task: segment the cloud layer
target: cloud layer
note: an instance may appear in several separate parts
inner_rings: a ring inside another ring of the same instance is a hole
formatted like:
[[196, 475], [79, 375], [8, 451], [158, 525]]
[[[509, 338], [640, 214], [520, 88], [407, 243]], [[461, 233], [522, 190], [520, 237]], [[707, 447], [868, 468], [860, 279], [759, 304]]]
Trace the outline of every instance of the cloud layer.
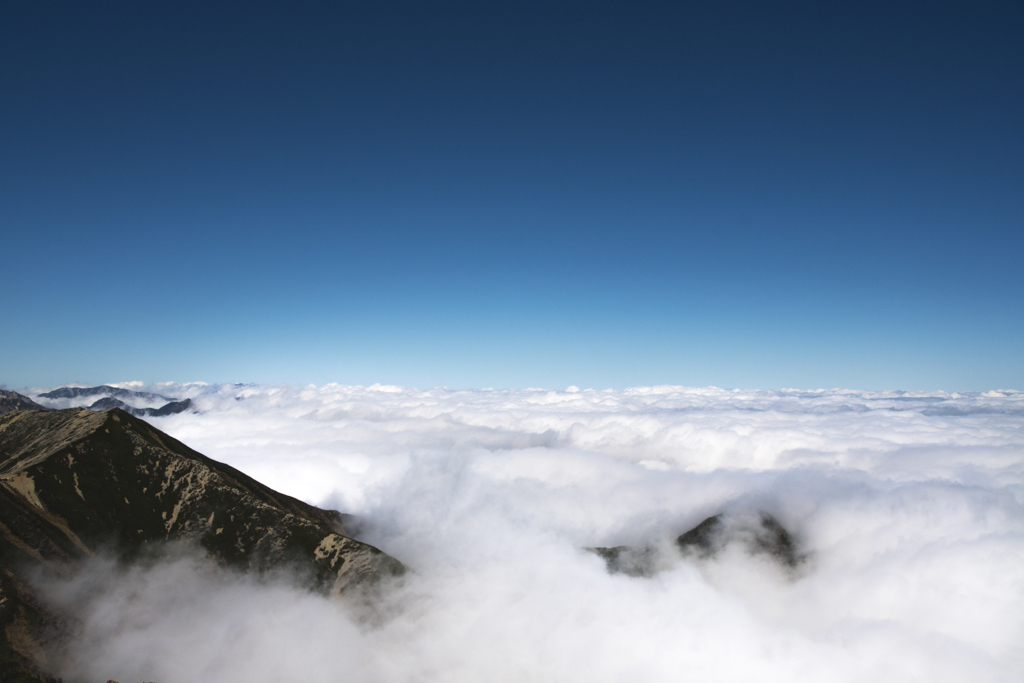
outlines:
[[[100, 565], [72, 583], [50, 586], [52, 597], [78, 611], [85, 627], [67, 666], [91, 678], [124, 680], [369, 681], [658, 681], [685, 678], [704, 681], [1016, 681], [1024, 671], [1024, 392], [1001, 391], [973, 394], [791, 390], [763, 392], [657, 387], [611, 390], [460, 391], [330, 385], [319, 387], [161, 384], [134, 388], [192, 401], [198, 411], [149, 420], [202, 453], [233, 465], [280, 491], [363, 518], [362, 536], [416, 570], [373, 613], [310, 596], [281, 581], [262, 586], [221, 572], [186, 554], [158, 567], [118, 574]], [[795, 534], [809, 559], [794, 576], [736, 543], [707, 561], [680, 558], [651, 579], [609, 574], [587, 545], [660, 544], [721, 511], [768, 511]]]

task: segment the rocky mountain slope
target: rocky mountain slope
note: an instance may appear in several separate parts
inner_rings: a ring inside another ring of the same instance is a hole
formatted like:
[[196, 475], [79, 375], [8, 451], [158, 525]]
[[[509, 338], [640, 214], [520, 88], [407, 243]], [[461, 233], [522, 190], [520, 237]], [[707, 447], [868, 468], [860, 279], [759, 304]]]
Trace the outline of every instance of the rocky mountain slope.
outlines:
[[[707, 559], [718, 554], [730, 543], [739, 543], [749, 554], [767, 557], [785, 571], [794, 572], [807, 558], [799, 552], [797, 539], [773, 516], [764, 512], [743, 514], [720, 514], [707, 518], [695, 527], [675, 538], [674, 544], [677, 554], [700, 559]], [[588, 548], [604, 559], [609, 572], [641, 577], [652, 576], [672, 563], [673, 557], [667, 555], [663, 549], [655, 547], [616, 546]]]
[[12, 391], [0, 390], [0, 415], [17, 410], [48, 410], [44, 407], [27, 397]]
[[316, 589], [335, 596], [404, 572], [402, 564], [373, 547], [352, 539], [347, 533], [343, 514], [322, 510], [275, 491], [232, 468], [206, 457], [118, 408], [98, 412], [81, 409], [47, 411], [21, 410], [0, 416], [0, 680], [35, 680], [46, 667], [46, 644], [59, 637], [63, 627], [60, 615], [52, 614], [33, 595], [23, 578], [26, 571], [74, 572], [75, 563], [105, 548], [128, 560], [167, 540], [194, 542], [219, 563], [242, 571], [262, 573], [289, 567]]

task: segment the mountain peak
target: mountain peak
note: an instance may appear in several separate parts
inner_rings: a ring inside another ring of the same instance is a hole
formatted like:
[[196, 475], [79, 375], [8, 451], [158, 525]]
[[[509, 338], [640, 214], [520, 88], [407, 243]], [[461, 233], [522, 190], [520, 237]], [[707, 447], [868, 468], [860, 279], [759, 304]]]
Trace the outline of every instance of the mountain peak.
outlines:
[[[166, 541], [185, 541], [196, 545], [217, 563], [246, 572], [262, 573], [292, 567], [316, 590], [335, 596], [404, 572], [402, 564], [373, 547], [352, 539], [346, 532], [343, 514], [318, 508], [271, 489], [235, 469], [204, 456], [138, 418], [116, 407], [98, 412], [82, 409], [46, 411], [15, 411], [0, 417], [0, 573], [16, 578], [18, 567], [42, 566], [61, 573], [72, 572], [75, 562], [108, 547], [124, 558], [133, 558]], [[24, 606], [32, 597], [18, 587], [3, 594]], [[0, 613], [0, 635], [5, 627]]]
[[3, 390], [0, 390], [0, 415], [17, 410], [50, 410], [31, 399], [16, 392]]

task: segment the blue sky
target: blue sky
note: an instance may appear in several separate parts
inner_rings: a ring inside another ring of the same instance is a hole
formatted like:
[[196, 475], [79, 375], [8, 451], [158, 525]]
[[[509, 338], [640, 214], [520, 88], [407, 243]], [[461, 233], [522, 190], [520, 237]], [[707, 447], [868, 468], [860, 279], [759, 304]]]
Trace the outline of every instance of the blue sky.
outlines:
[[662, 383], [754, 388], [1024, 389], [1024, 8], [1008, 2], [946, 3], [216, 3], [5, 3], [0, 12], [0, 263], [6, 284], [0, 382], [12, 387], [133, 380], [382, 383], [462, 387], [614, 387]]

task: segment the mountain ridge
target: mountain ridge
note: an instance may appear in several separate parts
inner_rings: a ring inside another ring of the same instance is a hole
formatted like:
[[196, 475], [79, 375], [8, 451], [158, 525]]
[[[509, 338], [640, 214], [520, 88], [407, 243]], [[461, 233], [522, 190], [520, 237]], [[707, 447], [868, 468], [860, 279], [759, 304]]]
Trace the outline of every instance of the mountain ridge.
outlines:
[[405, 566], [374, 547], [350, 538], [342, 513], [323, 510], [271, 489], [241, 472], [200, 453], [117, 407], [99, 412], [78, 408], [52, 411], [20, 410], [0, 416], [0, 630], [0, 664], [8, 663], [31, 680], [39, 680], [47, 668], [47, 643], [62, 632], [60, 615], [50, 613], [34, 596], [23, 579], [29, 569], [72, 575], [78, 563], [106, 548], [129, 561], [174, 540], [194, 544], [218, 564], [247, 573], [292, 572], [314, 590], [337, 598], [403, 574]]
[[61, 387], [38, 395], [39, 397], [51, 399], [74, 398], [104, 394], [118, 398], [138, 398], [148, 400], [157, 400], [172, 401], [176, 399], [149, 392], [141, 392], [108, 385], [103, 385], [95, 387]]
[[0, 390], [0, 415], [17, 410], [48, 410], [50, 409], [37, 403], [28, 397], [13, 391]]
[[136, 408], [116, 398], [108, 396], [98, 400], [87, 407], [92, 411], [100, 411], [112, 408], [119, 408], [137, 417], [160, 417], [183, 412], [192, 406], [192, 402], [189, 397], [179, 401], [172, 401], [159, 408]]

